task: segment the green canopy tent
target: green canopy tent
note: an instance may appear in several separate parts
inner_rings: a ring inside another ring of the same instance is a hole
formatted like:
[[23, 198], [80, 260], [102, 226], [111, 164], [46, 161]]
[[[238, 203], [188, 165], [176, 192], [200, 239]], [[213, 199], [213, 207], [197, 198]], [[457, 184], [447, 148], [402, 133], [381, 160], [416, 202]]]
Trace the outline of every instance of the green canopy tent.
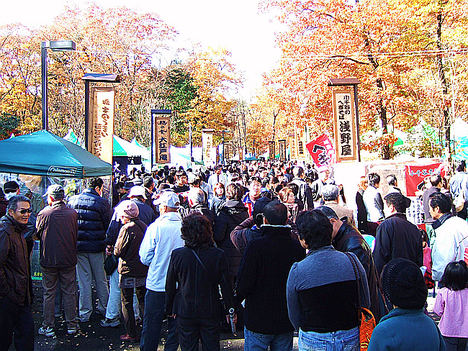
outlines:
[[112, 166], [78, 146], [45, 130], [42, 130], [37, 132], [0, 141], [0, 172], [58, 177], [81, 178], [112, 175]]

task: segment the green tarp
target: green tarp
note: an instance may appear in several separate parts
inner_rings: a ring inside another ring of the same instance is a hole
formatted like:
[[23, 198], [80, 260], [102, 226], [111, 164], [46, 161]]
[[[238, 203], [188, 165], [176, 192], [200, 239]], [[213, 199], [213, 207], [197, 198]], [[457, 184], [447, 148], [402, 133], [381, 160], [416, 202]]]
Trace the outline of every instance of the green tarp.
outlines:
[[112, 166], [78, 146], [47, 131], [42, 130], [37, 132], [0, 141], [0, 172], [22, 174], [62, 177], [80, 178], [111, 175], [112, 171]]

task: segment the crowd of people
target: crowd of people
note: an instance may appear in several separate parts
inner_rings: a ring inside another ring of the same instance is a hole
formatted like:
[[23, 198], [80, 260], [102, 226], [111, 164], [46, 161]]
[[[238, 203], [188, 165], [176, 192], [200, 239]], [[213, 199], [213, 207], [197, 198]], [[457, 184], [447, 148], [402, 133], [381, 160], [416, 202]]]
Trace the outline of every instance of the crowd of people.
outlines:
[[[33, 240], [39, 240], [43, 295], [43, 318], [37, 334], [47, 337], [56, 337], [55, 317], [63, 313], [69, 336], [80, 332], [80, 323], [89, 321], [93, 313], [101, 315], [100, 327], [125, 326], [120, 341], [139, 344], [142, 351], [155, 351], [160, 343], [163, 321], [167, 319], [168, 333], [164, 350], [198, 350], [200, 342], [203, 350], [219, 350], [220, 329], [227, 328], [232, 331], [243, 328], [244, 350], [292, 350], [294, 331], [298, 332], [298, 350], [360, 350], [361, 309], [367, 308], [378, 322], [368, 345], [368, 350], [465, 350], [468, 337], [468, 225], [467, 221], [468, 176], [463, 162], [448, 183], [439, 173], [428, 176], [425, 188], [420, 189], [425, 231], [413, 223], [405, 215], [412, 201], [401, 192], [395, 175], [386, 176], [388, 191], [384, 194], [380, 191], [381, 177], [375, 171], [363, 176], [356, 186], [355, 209], [347, 201], [343, 187], [333, 179], [333, 170], [287, 163], [258, 161], [198, 170], [166, 167], [148, 172], [134, 169], [129, 175], [114, 174], [112, 204], [102, 197], [105, 182], [100, 178], [89, 179], [86, 190], [68, 198], [60, 184], [49, 185], [45, 195], [47, 206], [42, 209], [33, 209], [31, 198], [20, 194], [20, 187], [14, 180], [4, 184], [0, 199], [0, 349], [7, 350], [13, 341], [17, 351], [33, 350], [35, 330], [32, 315], [30, 260]], [[428, 289], [437, 286], [434, 312], [441, 317], [438, 327], [426, 312]], [[93, 301], [92, 285], [98, 302]], [[465, 204], [457, 205], [461, 198], [466, 199]]]

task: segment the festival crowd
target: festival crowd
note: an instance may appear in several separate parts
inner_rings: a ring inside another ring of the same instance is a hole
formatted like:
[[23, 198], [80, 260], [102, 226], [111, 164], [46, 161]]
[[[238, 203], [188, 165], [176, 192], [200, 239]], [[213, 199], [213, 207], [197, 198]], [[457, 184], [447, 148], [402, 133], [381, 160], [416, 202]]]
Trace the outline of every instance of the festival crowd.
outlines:
[[[43, 310], [42, 324], [36, 332], [46, 337], [56, 337], [55, 318], [64, 315], [69, 336], [80, 332], [80, 323], [88, 322], [93, 313], [101, 315], [100, 327], [117, 327], [122, 323], [125, 329], [120, 341], [139, 344], [142, 351], [156, 351], [160, 342], [163, 321], [167, 320], [168, 334], [164, 349], [168, 351], [183, 350], [220, 350], [220, 330], [243, 331], [245, 350], [293, 350], [293, 334], [297, 332], [299, 350], [450, 350], [465, 351], [468, 338], [468, 222], [468, 176], [465, 163], [461, 162], [449, 180], [436, 173], [428, 177], [420, 191], [421, 214], [424, 218], [425, 230], [412, 223], [405, 214], [413, 202], [400, 191], [396, 175], [382, 176], [374, 172], [362, 176], [356, 187], [354, 207], [349, 206], [343, 187], [333, 179], [333, 169], [279, 162], [255, 161], [195, 170], [167, 166], [147, 172], [135, 169], [128, 175], [114, 174], [112, 205], [103, 197], [104, 181], [100, 178], [89, 179], [86, 190], [66, 198], [64, 188], [58, 184], [49, 186], [45, 195], [47, 206], [42, 209], [35, 205], [30, 193], [22, 194], [16, 181], [5, 182], [0, 196], [0, 351], [7, 351], [13, 342], [17, 351], [34, 350], [35, 329], [31, 311], [32, 287], [30, 262], [34, 240], [40, 240], [40, 265], [42, 270]], [[437, 293], [433, 310], [441, 318], [437, 326], [427, 311], [428, 289]], [[385, 181], [387, 192], [380, 190]]]

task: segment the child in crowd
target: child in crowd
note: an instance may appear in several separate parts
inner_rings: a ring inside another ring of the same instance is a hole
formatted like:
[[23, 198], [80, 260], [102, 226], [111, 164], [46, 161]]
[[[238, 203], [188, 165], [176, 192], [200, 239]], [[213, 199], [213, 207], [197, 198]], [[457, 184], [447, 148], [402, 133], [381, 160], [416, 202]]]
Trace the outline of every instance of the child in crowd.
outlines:
[[450, 262], [446, 267], [442, 278], [441, 283], [444, 287], [439, 290], [434, 307], [434, 312], [441, 317], [439, 325], [440, 330], [445, 340], [447, 351], [465, 351], [468, 338], [468, 270], [467, 265], [464, 261]]

